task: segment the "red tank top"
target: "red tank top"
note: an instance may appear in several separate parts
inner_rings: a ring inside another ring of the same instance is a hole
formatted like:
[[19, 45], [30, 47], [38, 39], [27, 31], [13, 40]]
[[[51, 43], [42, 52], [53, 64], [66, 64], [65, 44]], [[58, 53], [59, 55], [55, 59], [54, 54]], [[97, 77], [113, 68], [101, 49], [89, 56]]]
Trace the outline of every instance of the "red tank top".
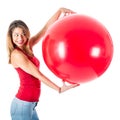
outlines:
[[[34, 102], [39, 101], [40, 94], [41, 90], [41, 84], [40, 80], [39, 80], [33, 76], [27, 73], [20, 68], [15, 68], [18, 73], [20, 80], [20, 86], [16, 95], [16, 97], [22, 100], [30, 102]], [[39, 69], [39, 61], [34, 55], [33, 57], [27, 56], [29, 60], [35, 64], [37, 68], [38, 67]]]

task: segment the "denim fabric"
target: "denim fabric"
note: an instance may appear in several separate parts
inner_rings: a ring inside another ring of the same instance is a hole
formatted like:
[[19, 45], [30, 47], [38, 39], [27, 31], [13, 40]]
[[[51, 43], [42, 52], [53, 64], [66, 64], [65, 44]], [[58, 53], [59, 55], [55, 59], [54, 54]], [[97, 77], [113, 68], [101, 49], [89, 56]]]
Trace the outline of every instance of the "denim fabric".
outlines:
[[39, 120], [37, 113], [35, 109], [36, 105], [37, 107], [37, 102], [31, 102], [23, 101], [17, 98], [14, 98], [12, 102], [10, 111], [12, 120]]

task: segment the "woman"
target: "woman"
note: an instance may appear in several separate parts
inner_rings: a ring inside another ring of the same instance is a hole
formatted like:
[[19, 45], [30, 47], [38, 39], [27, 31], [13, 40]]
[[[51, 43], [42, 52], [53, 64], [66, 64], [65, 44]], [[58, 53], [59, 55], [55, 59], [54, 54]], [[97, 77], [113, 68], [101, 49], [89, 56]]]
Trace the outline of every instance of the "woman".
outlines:
[[20, 86], [16, 95], [12, 102], [11, 107], [11, 114], [12, 120], [39, 120], [35, 108], [39, 100], [41, 89], [41, 82], [45, 83], [45, 84], [54, 89], [60, 93], [61, 93], [71, 88], [78, 86], [77, 84], [72, 84], [68, 86], [63, 82], [63, 86], [61, 87], [60, 87], [54, 83], [44, 75], [40, 72], [39, 67], [39, 60], [35, 57], [32, 48], [33, 50], [33, 46], [39, 42], [49, 27], [57, 20], [58, 20], [61, 14], [64, 13], [64, 15], [74, 13], [74, 12], [68, 9], [64, 8], [60, 8], [48, 21], [45, 25], [42, 30], [41, 30], [34, 36], [30, 38], [30, 32], [28, 27], [24, 22], [20, 20], [16, 20], [11, 23], [8, 29], [7, 38], [7, 48], [8, 52], [9, 64], [13, 64], [12, 65], [18, 73], [20, 80]]

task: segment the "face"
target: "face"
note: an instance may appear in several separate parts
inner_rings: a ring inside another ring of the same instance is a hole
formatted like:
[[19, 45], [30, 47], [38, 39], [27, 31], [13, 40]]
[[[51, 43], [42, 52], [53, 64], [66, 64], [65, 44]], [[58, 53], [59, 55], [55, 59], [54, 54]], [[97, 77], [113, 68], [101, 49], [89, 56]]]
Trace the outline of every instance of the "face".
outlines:
[[17, 27], [17, 28], [14, 29], [12, 33], [13, 43], [19, 47], [19, 48], [23, 48], [25, 44], [27, 41], [26, 33], [24, 32], [22, 28]]

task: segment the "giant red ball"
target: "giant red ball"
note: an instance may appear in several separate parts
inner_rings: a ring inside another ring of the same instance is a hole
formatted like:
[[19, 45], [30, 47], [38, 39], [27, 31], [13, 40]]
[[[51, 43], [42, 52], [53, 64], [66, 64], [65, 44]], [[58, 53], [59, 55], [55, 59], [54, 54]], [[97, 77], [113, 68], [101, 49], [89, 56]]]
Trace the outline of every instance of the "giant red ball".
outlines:
[[103, 24], [102, 24], [97, 20], [89, 16], [76, 14], [72, 14], [72, 15], [67, 16], [60, 19], [55, 22], [47, 31], [43, 39], [42, 46], [42, 51], [44, 60], [49, 69], [58, 77], [68, 82], [73, 83], [82, 83], [90, 81], [100, 76], [106, 71], [110, 64], [113, 56], [113, 43], [110, 35], [108, 31]]

